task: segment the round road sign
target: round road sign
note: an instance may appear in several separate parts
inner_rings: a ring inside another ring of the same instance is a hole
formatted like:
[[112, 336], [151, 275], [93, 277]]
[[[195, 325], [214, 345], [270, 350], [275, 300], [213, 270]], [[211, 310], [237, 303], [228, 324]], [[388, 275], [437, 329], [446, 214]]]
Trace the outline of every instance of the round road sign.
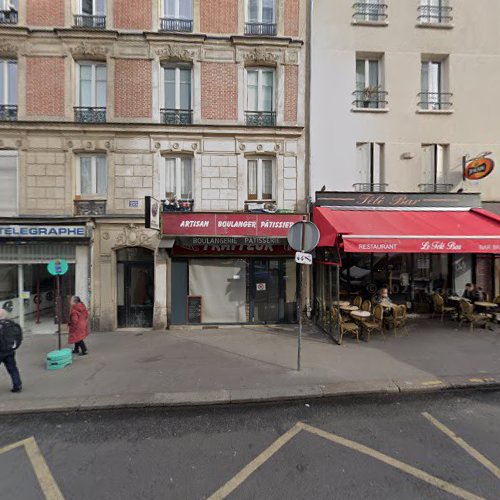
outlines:
[[288, 235], [288, 240], [289, 244], [294, 250], [302, 252], [310, 252], [317, 246], [320, 236], [319, 230], [315, 224], [309, 221], [296, 222], [289, 230]]
[[67, 261], [63, 259], [55, 259], [51, 261], [47, 264], [47, 269], [50, 274], [54, 276], [60, 275], [64, 275], [68, 270], [69, 266]]

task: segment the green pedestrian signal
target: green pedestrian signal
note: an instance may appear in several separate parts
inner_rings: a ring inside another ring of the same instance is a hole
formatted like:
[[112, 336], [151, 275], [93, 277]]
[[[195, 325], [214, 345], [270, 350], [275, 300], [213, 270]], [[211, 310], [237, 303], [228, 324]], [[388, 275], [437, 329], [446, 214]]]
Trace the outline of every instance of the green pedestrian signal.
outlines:
[[47, 268], [48, 271], [51, 275], [56, 276], [64, 275], [68, 270], [69, 266], [67, 261], [63, 259], [54, 259], [48, 263]]

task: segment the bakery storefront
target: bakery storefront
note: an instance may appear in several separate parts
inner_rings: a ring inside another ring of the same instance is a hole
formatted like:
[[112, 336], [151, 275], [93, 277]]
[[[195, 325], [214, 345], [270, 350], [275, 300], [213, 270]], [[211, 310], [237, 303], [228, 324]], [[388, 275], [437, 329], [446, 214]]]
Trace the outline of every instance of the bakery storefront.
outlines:
[[89, 252], [90, 230], [85, 222], [77, 223], [73, 221], [41, 221], [33, 219], [15, 223], [10, 220], [0, 221], [0, 307], [6, 310], [10, 318], [17, 322], [27, 331], [33, 333], [55, 333], [55, 279], [47, 272], [47, 263], [54, 259], [65, 259], [69, 265], [68, 272], [61, 277], [61, 289], [63, 300], [63, 324], [67, 321], [70, 297], [75, 294], [79, 295], [85, 303], [89, 304]]
[[247, 324], [290, 323], [296, 321], [296, 267], [293, 250], [287, 244], [288, 229], [296, 222], [302, 220], [305, 216], [296, 214], [264, 214], [163, 213], [161, 248], [168, 248], [171, 258], [169, 305], [169, 316], [171, 325], [198, 324]]

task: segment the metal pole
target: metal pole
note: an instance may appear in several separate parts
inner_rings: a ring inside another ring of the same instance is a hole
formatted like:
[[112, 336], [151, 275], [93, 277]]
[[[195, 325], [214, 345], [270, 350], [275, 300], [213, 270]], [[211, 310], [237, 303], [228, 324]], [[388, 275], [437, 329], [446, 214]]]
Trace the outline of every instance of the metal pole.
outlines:
[[24, 329], [25, 323], [24, 304], [24, 300], [21, 295], [24, 289], [24, 279], [23, 264], [18, 264], [18, 293], [19, 315], [19, 325]]
[[[339, 304], [340, 298], [340, 266], [337, 265], [336, 268], [337, 269], [336, 276], [337, 300], [337, 304]], [[337, 327], [338, 341], [340, 344], [340, 337], [341, 333], [340, 328], [340, 306], [338, 305], [337, 323]]]
[[301, 348], [302, 326], [302, 266], [299, 264], [297, 264], [299, 269], [298, 278], [298, 296], [297, 300], [298, 304], [297, 308], [298, 310], [299, 327], [298, 336], [298, 341], [297, 364], [297, 371], [301, 371]]
[[40, 306], [41, 302], [40, 291], [40, 264], [37, 264], [37, 273], [36, 292], [37, 296], [36, 311], [36, 324], [40, 324]]
[[61, 334], [61, 316], [62, 312], [61, 303], [61, 296], [60, 275], [56, 275], [56, 310], [58, 326], [58, 331], [57, 329], [58, 337], [58, 348], [60, 351], [62, 347]]

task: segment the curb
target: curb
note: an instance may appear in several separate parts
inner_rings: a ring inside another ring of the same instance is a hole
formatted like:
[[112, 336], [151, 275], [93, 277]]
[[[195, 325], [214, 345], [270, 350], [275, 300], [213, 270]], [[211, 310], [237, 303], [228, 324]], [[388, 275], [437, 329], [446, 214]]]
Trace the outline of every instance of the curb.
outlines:
[[0, 416], [8, 415], [124, 409], [131, 408], [188, 408], [216, 406], [291, 402], [295, 401], [328, 400], [352, 397], [386, 396], [419, 394], [442, 393], [461, 391], [491, 391], [500, 389], [500, 375], [481, 374], [480, 376], [463, 376], [441, 377], [432, 380], [426, 379], [348, 382], [282, 387], [221, 390], [198, 392], [122, 394], [49, 399], [23, 400], [11, 400], [0, 403]]

